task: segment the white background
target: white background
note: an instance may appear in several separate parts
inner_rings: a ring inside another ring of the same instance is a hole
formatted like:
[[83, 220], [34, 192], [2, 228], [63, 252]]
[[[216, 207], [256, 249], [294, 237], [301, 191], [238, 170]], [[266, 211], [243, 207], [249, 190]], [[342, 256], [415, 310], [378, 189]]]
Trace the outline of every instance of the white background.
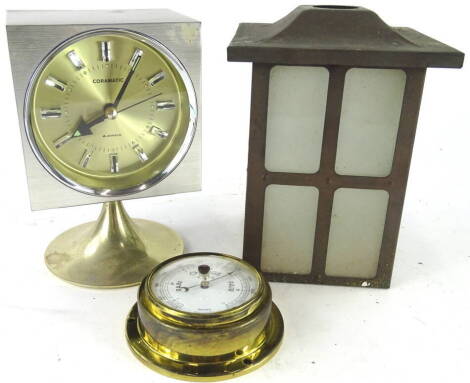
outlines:
[[[284, 343], [276, 357], [268, 364], [252, 374], [238, 378], [239, 382], [380, 382], [470, 382], [470, 225], [469, 180], [470, 146], [469, 103], [470, 69], [468, 63], [463, 70], [428, 69], [391, 289], [385, 290], [290, 284], [272, 284], [274, 299], [283, 313], [286, 327]], [[95, 219], [99, 212], [99, 205], [35, 212], [30, 212], [5, 33], [3, 27], [0, 32], [1, 133], [0, 166], [1, 181], [0, 200], [0, 382], [171, 382], [139, 363], [128, 350], [124, 336], [124, 320], [136, 297], [136, 288], [108, 291], [98, 291], [70, 286], [51, 275], [43, 264], [43, 251], [54, 237], [71, 226]], [[299, 4], [295, 1], [137, 1], [130, 2], [85, 0], [79, 2], [8, 0], [3, 2], [5, 9], [120, 8], [149, 8], [168, 7], [202, 21], [203, 55], [203, 192], [125, 202], [131, 216], [157, 220], [174, 228], [184, 236], [187, 251], [209, 250], [241, 255], [250, 93], [251, 65], [226, 62], [226, 50], [239, 22], [272, 22], [284, 16]], [[376, 11], [389, 25], [411, 27], [466, 52], [470, 52], [470, 32], [467, 1], [363, 1], [359, 4]]]

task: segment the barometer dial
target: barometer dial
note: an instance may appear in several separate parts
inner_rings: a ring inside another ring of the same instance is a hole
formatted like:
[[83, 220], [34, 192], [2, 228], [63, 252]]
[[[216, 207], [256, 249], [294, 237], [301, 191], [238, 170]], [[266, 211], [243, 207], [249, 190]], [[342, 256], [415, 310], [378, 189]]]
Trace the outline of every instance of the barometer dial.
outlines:
[[192, 313], [214, 313], [238, 307], [253, 299], [260, 286], [259, 278], [253, 269], [235, 259], [209, 254], [182, 258], [167, 264], [161, 268], [154, 274], [150, 283], [152, 292], [157, 299], [171, 308]]

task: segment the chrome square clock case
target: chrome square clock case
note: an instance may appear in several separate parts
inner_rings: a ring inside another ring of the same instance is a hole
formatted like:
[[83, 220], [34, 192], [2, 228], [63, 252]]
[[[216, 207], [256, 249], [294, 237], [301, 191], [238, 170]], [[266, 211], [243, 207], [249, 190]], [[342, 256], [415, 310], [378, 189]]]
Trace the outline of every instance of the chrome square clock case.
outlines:
[[180, 164], [168, 178], [146, 190], [127, 195], [107, 197], [84, 194], [65, 185], [52, 177], [35, 156], [27, 138], [24, 114], [26, 92], [34, 71], [47, 54], [64, 41], [78, 34], [98, 29], [107, 28], [123, 29], [145, 35], [159, 42], [175, 55], [187, 71], [196, 92], [197, 101], [200, 101], [200, 73], [201, 69], [200, 32], [200, 22], [168, 10], [101, 10], [97, 11], [7, 11], [7, 32], [14, 86], [27, 175], [31, 207], [34, 210], [79, 205], [186, 192], [201, 190], [201, 143], [200, 102], [198, 102], [197, 127], [191, 147]]

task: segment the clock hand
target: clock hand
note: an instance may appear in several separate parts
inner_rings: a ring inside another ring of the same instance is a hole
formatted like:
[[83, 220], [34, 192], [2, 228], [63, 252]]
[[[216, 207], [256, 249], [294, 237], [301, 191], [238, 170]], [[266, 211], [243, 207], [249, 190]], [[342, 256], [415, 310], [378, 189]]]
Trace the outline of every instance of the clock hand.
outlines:
[[91, 127], [105, 120], [106, 117], [104, 115], [94, 119], [90, 122], [86, 123], [82, 118], [80, 118], [78, 126], [74, 131], [70, 132], [70, 131], [65, 134], [61, 137], [56, 140], [55, 145], [57, 149], [59, 148], [71, 140], [75, 138], [92, 134]]
[[[78, 136], [90, 135], [92, 134], [91, 127], [92, 127], [108, 119], [108, 117], [105, 113], [92, 121], [88, 123], [85, 123], [82, 119], [76, 132], [78, 132]], [[160, 96], [163, 93], [159, 93], [157, 94], [149, 97], [134, 104], [133, 104], [115, 112], [115, 117], [116, 116], [120, 113], [125, 111], [136, 106], [145, 102], [153, 98]], [[111, 107], [115, 109], [116, 108], [111, 105]]]
[[[107, 114], [104, 113], [98, 117], [87, 123], [81, 118], [79, 122], [78, 127], [71, 133], [66, 134], [56, 145], [57, 149], [72, 139], [83, 136], [92, 135], [93, 133], [91, 130], [92, 127], [104, 121], [109, 118]], [[126, 107], [117, 112], [111, 104], [111, 106], [114, 111], [113, 118], [115, 118], [119, 112], [123, 112], [129, 109], [148, 101], [153, 98], [160, 96], [162, 93], [157, 94], [149, 97], [136, 103]]]
[[76, 137], [90, 135], [92, 134], [91, 128], [99, 123], [103, 122], [106, 118], [106, 114], [104, 114], [87, 123], [81, 118], [79, 124], [77, 128], [73, 134], [73, 137]]
[[140, 50], [136, 50], [131, 60], [132, 65], [130, 70], [117, 96], [113, 104], [112, 105], [116, 108], [117, 108], [121, 100], [124, 93], [127, 88], [129, 83], [132, 78], [133, 74], [134, 74], [138, 64], [140, 61], [143, 52]]
[[151, 96], [147, 98], [136, 103], [126, 107], [120, 110], [118, 110], [118, 113], [124, 112], [125, 111], [136, 106], [145, 102], [153, 98], [160, 96], [163, 93], [158, 93], [158, 94]]
[[[224, 275], [213, 279], [206, 282], [210, 283], [215, 281], [226, 277], [231, 275], [237, 271], [235, 270], [232, 271]], [[182, 287], [185, 291], [189, 291], [188, 290], [198, 286], [201, 286], [201, 283], [200, 283], [187, 287]]]

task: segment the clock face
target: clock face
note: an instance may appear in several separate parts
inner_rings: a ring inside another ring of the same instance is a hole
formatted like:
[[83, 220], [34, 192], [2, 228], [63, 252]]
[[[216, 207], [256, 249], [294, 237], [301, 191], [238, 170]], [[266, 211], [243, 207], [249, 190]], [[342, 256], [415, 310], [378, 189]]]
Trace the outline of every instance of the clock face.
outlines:
[[188, 150], [194, 133], [197, 109], [194, 90], [189, 76], [180, 62], [168, 49], [153, 39], [133, 32], [118, 30], [97, 30], [79, 35], [64, 42], [46, 57], [33, 75], [27, 94], [25, 109], [25, 119], [28, 137], [36, 156], [49, 172], [65, 184], [85, 193], [100, 195], [119, 195], [143, 190], [159, 181], [175, 168]]

